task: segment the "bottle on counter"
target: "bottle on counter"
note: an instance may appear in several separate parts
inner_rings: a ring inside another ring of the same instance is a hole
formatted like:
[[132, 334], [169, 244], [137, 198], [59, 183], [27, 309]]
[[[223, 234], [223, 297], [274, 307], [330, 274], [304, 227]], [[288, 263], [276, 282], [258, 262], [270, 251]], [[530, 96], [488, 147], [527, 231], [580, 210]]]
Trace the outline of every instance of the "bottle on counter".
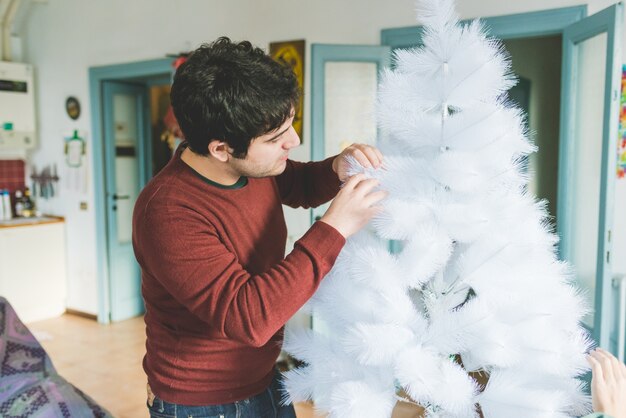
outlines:
[[24, 201], [23, 203], [24, 196], [21, 190], [16, 190], [15, 195], [15, 216], [18, 217], [23, 217]]
[[24, 191], [24, 195], [22, 199], [23, 206], [22, 211], [22, 216], [25, 217], [32, 217], [36, 215], [35, 206], [30, 196], [30, 191], [28, 187], [26, 187]]
[[3, 189], [1, 199], [2, 197], [2, 219], [7, 221], [12, 219], [13, 217], [11, 200], [10, 196], [10, 192], [8, 190], [4, 190]]

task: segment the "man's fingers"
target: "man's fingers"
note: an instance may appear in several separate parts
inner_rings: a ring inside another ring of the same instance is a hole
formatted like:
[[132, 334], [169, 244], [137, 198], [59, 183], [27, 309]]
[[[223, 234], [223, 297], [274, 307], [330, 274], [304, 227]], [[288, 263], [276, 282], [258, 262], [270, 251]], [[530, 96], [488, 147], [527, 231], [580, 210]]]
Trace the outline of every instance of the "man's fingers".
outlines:
[[363, 173], [359, 173], [350, 177], [345, 183], [343, 189], [351, 189], [355, 188], [358, 184], [366, 178], [364, 174]]
[[357, 144], [355, 143], [346, 148], [343, 153], [345, 157], [346, 156], [350, 155], [362, 166], [366, 168], [381, 168], [383, 161], [383, 156], [381, 152], [375, 147], [370, 145], [364, 144]]
[[388, 196], [388, 192], [383, 190], [378, 190], [367, 195], [365, 201], [366, 205], [368, 206], [372, 206], [384, 199]]
[[369, 208], [371, 217], [374, 217], [378, 215], [384, 211], [384, 207], [382, 206], [378, 205], [376, 206], [372, 206]]
[[365, 153], [360, 149], [355, 147], [354, 152], [353, 150], [352, 155], [357, 161], [360, 165], [366, 168], [370, 168], [373, 166], [372, 165], [369, 160]]
[[362, 145], [358, 147], [358, 149], [363, 152], [368, 159], [372, 167], [378, 168], [381, 165], [382, 159], [376, 151], [375, 148], [367, 145]]
[[380, 184], [378, 180], [373, 178], [368, 178], [370, 179], [365, 179], [360, 181], [355, 187], [355, 191], [356, 189], [364, 195], [369, 193], [369, 192]]
[[383, 155], [381, 151], [377, 148], [373, 147], [373, 149], [376, 153], [379, 159], [381, 165], [382, 165], [383, 159]]

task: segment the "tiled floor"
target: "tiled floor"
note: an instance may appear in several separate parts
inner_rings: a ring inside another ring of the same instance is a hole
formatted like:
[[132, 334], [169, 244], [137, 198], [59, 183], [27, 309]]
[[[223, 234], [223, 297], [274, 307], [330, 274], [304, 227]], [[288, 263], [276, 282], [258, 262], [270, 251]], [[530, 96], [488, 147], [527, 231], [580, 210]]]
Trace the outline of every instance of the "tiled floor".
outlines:
[[[98, 324], [95, 320], [87, 319], [73, 315], [64, 315], [58, 318], [27, 324], [46, 350], [60, 375], [91, 396], [117, 418], [146, 418], [148, 414], [145, 406], [146, 396], [146, 379], [141, 363], [145, 350], [145, 332], [143, 318], [139, 317], [109, 325]], [[394, 418], [418, 418], [420, 413], [406, 404], [399, 404], [394, 411]], [[297, 404], [296, 409], [298, 418], [317, 418], [310, 404]]]

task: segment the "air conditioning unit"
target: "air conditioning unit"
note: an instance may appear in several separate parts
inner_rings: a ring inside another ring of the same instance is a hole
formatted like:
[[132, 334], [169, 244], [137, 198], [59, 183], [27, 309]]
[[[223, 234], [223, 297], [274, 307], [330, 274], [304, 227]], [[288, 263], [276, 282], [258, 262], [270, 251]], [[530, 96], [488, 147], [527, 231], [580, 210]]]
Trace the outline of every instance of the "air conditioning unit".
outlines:
[[7, 151], [22, 151], [34, 148], [36, 144], [35, 96], [33, 79], [34, 77], [32, 65], [12, 62], [0, 61], [0, 152]]

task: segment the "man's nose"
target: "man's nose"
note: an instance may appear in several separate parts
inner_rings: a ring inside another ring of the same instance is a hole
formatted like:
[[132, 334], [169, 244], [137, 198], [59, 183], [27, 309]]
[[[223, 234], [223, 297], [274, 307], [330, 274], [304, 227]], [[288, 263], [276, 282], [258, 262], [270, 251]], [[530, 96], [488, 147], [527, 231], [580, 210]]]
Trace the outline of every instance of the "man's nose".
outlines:
[[297, 133], [293, 127], [291, 127], [287, 133], [289, 136], [288, 140], [284, 142], [284, 148], [286, 149], [290, 149], [296, 147], [300, 145], [300, 139]]

